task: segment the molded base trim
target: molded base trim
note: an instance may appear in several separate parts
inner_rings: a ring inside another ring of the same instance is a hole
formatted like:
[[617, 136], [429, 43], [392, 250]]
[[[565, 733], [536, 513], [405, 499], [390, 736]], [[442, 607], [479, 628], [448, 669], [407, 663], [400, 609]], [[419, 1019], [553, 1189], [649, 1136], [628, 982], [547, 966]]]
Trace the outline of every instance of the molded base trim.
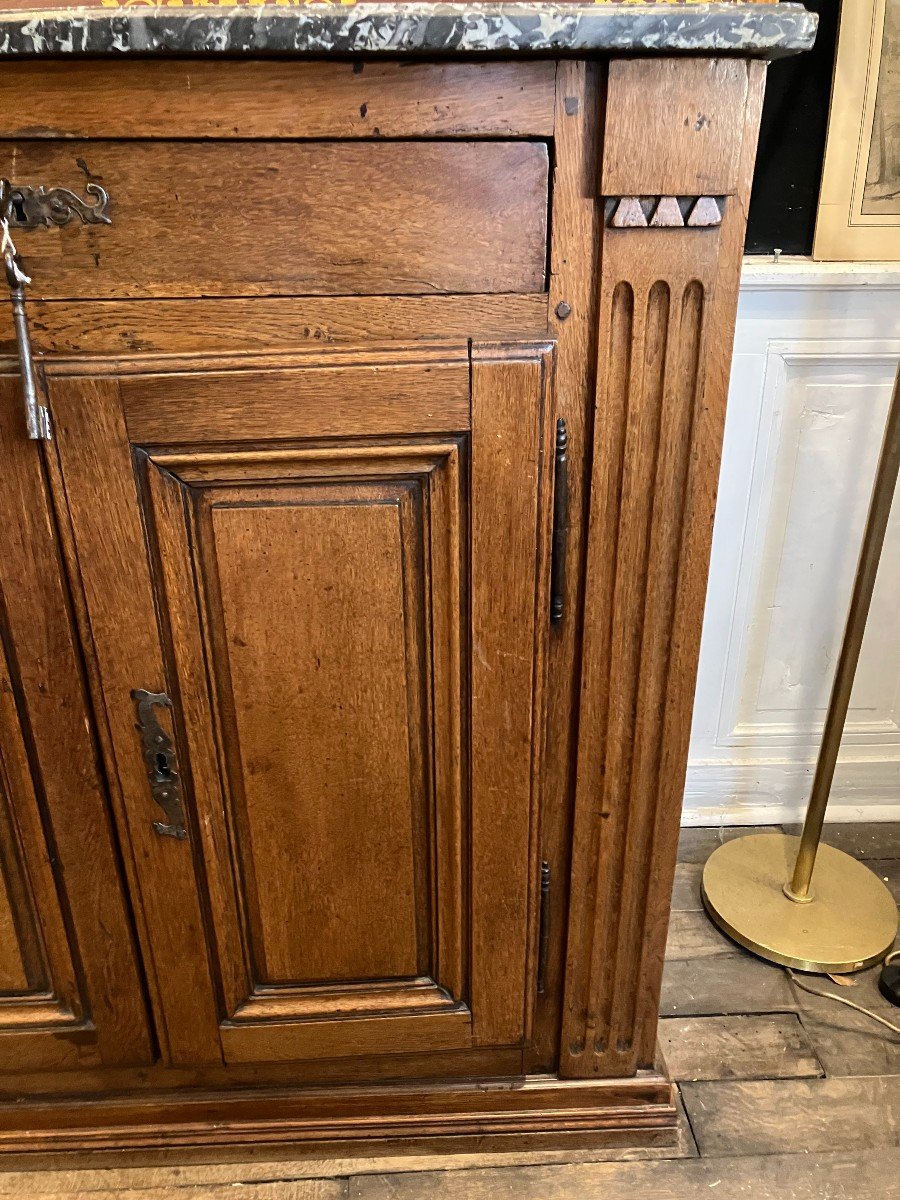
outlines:
[[648, 1072], [631, 1079], [598, 1081], [562, 1080], [547, 1076], [441, 1084], [242, 1091], [238, 1094], [206, 1093], [116, 1097], [87, 1101], [83, 1097], [37, 1098], [33, 1103], [0, 1105], [0, 1152], [100, 1151], [229, 1146], [293, 1142], [306, 1144], [387, 1142], [458, 1138], [463, 1150], [466, 1138], [522, 1138], [532, 1145], [534, 1134], [568, 1145], [574, 1133], [590, 1142], [610, 1140], [641, 1146], [676, 1138], [675, 1087], [661, 1075]]

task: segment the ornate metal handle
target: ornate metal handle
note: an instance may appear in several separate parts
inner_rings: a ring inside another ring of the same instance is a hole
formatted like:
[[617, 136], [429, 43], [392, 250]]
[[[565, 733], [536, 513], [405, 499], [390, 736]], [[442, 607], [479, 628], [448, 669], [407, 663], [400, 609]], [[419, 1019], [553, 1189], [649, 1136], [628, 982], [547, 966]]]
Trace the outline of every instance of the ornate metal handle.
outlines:
[[551, 622], [558, 623], [563, 618], [564, 608], [567, 536], [568, 532], [568, 438], [566, 420], [559, 418], [556, 427], [553, 521], [551, 569], [551, 592], [550, 615]]
[[62, 187], [47, 188], [43, 185], [37, 186], [10, 184], [11, 209], [9, 216], [10, 225], [19, 228], [34, 228], [66, 225], [76, 215], [85, 224], [112, 224], [108, 213], [109, 195], [101, 185], [92, 182], [87, 184], [85, 189], [94, 202], [85, 201], [69, 189]]
[[157, 706], [172, 709], [172, 701], [166, 694], [134, 689], [131, 694], [137, 705], [138, 729], [141, 734], [144, 758], [153, 798], [166, 815], [166, 822], [153, 821], [153, 829], [157, 834], [181, 840], [187, 839], [175, 748], [172, 738], [159, 723], [153, 710]]

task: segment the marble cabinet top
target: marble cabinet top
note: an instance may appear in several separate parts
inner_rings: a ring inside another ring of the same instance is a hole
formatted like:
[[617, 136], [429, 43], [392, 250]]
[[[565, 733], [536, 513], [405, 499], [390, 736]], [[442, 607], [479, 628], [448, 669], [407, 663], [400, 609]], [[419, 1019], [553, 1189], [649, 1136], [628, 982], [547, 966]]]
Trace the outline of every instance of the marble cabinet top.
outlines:
[[170, 7], [128, 6], [0, 10], [0, 54], [22, 56], [153, 54], [405, 55], [492, 54], [501, 56], [609, 53], [711, 53], [776, 58], [812, 47], [818, 18], [798, 3], [416, 3], [405, 3], [385, 3]]

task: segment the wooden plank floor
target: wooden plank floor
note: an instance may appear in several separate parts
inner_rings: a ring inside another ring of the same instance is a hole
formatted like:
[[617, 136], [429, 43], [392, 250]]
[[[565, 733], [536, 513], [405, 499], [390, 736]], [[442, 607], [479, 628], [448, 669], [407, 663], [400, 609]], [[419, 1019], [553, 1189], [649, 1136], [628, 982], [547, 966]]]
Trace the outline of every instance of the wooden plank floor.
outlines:
[[[708, 924], [700, 902], [701, 865], [719, 842], [747, 830], [684, 830], [675, 887], [662, 1005], [661, 1044], [682, 1096], [679, 1144], [649, 1152], [588, 1150], [328, 1159], [289, 1159], [206, 1163], [169, 1156], [145, 1166], [94, 1166], [47, 1158], [41, 1171], [8, 1163], [0, 1172], [0, 1197], [55, 1200], [232, 1200], [542, 1200], [691, 1200], [712, 1195], [717, 1200], [867, 1200], [873, 1196], [900, 1199], [900, 1038], [856, 1013], [793, 988], [783, 971], [744, 954]], [[900, 897], [900, 825], [827, 826], [826, 840], [867, 861]], [[877, 971], [867, 971], [840, 993], [900, 1023], [900, 1010], [890, 1007], [877, 992]], [[832, 990], [839, 989], [827, 979], [813, 982]]]

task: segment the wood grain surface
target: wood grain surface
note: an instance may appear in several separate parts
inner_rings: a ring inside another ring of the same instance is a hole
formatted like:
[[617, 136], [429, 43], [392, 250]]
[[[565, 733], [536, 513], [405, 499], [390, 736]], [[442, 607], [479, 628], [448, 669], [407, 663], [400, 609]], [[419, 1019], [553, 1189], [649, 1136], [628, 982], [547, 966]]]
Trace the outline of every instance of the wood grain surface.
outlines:
[[[604, 229], [601, 240], [596, 391], [573, 838], [572, 881], [560, 1068], [565, 1075], [614, 1075], [652, 1064], [693, 697], [728, 380], [725, 353], [733, 328], [738, 282], [737, 250], [742, 241], [762, 97], [763, 74], [754, 73], [746, 107], [732, 101], [747, 94], [746, 66], [735, 66], [736, 93], [721, 92], [721, 129], [728, 155], [738, 164], [739, 194], [729, 203], [721, 229], [652, 229]], [[667, 111], [655, 108], [654, 71], [674, 80], [667, 63], [617, 62], [608, 84], [607, 119], [614, 110], [637, 112], [651, 91], [650, 125], [641, 144], [651, 145], [669, 129]], [[605, 131], [604, 163], [629, 157], [636, 129], [614, 124]], [[695, 62], [685, 73], [681, 101], [691, 104], [696, 73], [715, 72], [716, 64]], [[675, 140], [670, 152], [693, 172], [695, 144]]]
[[213, 443], [234, 437], [246, 441], [294, 438], [420, 434], [470, 428], [469, 368], [464, 348], [447, 347], [429, 356], [404, 356], [408, 361], [398, 362], [386, 357], [368, 364], [363, 353], [349, 369], [330, 364], [320, 357], [304, 369], [252, 371], [246, 358], [240, 374], [211, 370], [212, 360], [200, 364], [208, 369], [181, 374], [176, 385], [169, 373], [123, 378], [121, 384], [123, 409], [130, 436], [136, 444]]
[[[680, 874], [675, 918], [668, 923], [740, 260], [765, 67], [739, 59], [649, 57], [605, 62], [86, 61], [14, 64], [0, 90], [34, 103], [1, 105], [0, 130], [17, 183], [108, 188], [112, 225], [69, 223], [21, 234], [41, 388], [46, 382], [55, 443], [29, 460], [47, 521], [45, 569], [61, 648], [21, 618], [42, 592], [20, 546], [0, 554], [0, 615], [10, 688], [0, 690], [4, 794], [18, 801], [30, 772], [42, 830], [21, 840], [29, 876], [49, 872], [57, 828], [67, 880], [32, 930], [19, 858], [0, 854], [0, 985], [36, 987], [55, 971], [85, 1040], [64, 1043], [66, 1073], [40, 1074], [40, 1054], [58, 1054], [47, 997], [28, 1000], [47, 1017], [0, 1107], [0, 1147], [8, 1152], [244, 1156], [257, 1162], [300, 1153], [407, 1150], [626, 1152], [628, 1145], [685, 1156], [697, 1150], [656, 1046], [659, 1003], [672, 1019], [669, 1056], [692, 1089], [819, 1082], [815, 1039], [838, 1071], [862, 1062], [859, 1045], [829, 1045], [814, 1008], [803, 1008], [783, 975], [744, 957], [708, 926], [697, 901], [703, 839]], [[719, 196], [721, 226], [609, 229], [607, 194]], [[548, 621], [557, 419], [570, 436], [564, 620]], [[625, 1177], [525, 1176], [503, 1185], [473, 1156], [452, 1189], [616, 1189]], [[355, 1194], [349, 1171], [209, 1179], [298, 1196]], [[59, 794], [72, 757], [98, 792], [87, 818], [97, 848], [74, 866], [66, 828], [83, 793]], [[158, 714], [175, 756], [144, 757], [132, 689], [167, 693]], [[721, 1125], [703, 1124], [705, 1140], [734, 1156], [741, 1094], [726, 1091]], [[186, 839], [159, 836], [161, 786], [181, 788]], [[421, 1168], [399, 1183], [369, 1170], [372, 1194], [430, 1186]], [[47, 659], [64, 664], [75, 684], [41, 696]], [[19, 513], [22, 479], [0, 482], [0, 515]], [[4, 370], [15, 348], [8, 312], [0, 321]], [[153, 1027], [145, 1020], [134, 946], [138, 946]], [[13, 824], [0, 805], [3, 846], [15, 846]], [[682, 1188], [719, 1186], [702, 1168]], [[727, 1057], [737, 1081], [716, 1077], [715, 1058]], [[199, 1177], [146, 1185], [203, 1189]], [[549, 904], [541, 903], [542, 863], [550, 868]], [[0, 1027], [15, 1003], [0, 994]]]
[[900, 1075], [863, 1078], [684, 1083], [681, 1091], [701, 1155], [802, 1153], [807, 1155], [860, 1148], [898, 1148], [900, 1144]]
[[[275, 1157], [271, 1147], [243, 1148], [224, 1162], [207, 1148], [201, 1161], [184, 1149], [156, 1154], [153, 1165], [122, 1165], [122, 1154], [110, 1158], [95, 1152], [90, 1162], [57, 1153], [42, 1156], [40, 1171], [12, 1158], [0, 1174], [0, 1194], [17, 1196], [106, 1195], [173, 1197], [237, 1183], [289, 1189], [301, 1181], [335, 1179], [346, 1194], [364, 1195], [371, 1184], [375, 1196], [512, 1194], [568, 1197], [634, 1195], [636, 1189], [663, 1200], [710, 1195], [757, 1196], [762, 1200], [850, 1200], [882, 1190], [900, 1165], [900, 1151], [872, 1134], [871, 1100], [889, 1112], [893, 1100], [867, 1081], [850, 1080], [851, 1106], [860, 1106], [863, 1115], [845, 1120], [841, 1137], [854, 1148], [842, 1151], [815, 1149], [824, 1140], [818, 1128], [811, 1139], [805, 1114], [790, 1153], [746, 1152], [743, 1121], [729, 1120], [727, 1134], [706, 1147], [717, 1155], [680, 1163], [677, 1158], [695, 1153], [687, 1124], [678, 1145], [626, 1150], [610, 1144], [589, 1149], [458, 1152], [356, 1157], [293, 1156], [289, 1147]], [[731, 1103], [728, 1079], [736, 1069], [760, 1069], [770, 1074], [770, 1093], [749, 1097], [768, 1114], [780, 1103], [778, 1121], [798, 1103], [789, 1077], [808, 1052], [797, 1039], [798, 1017], [761, 1012], [737, 1018], [695, 1018], [664, 1020], [661, 1025], [669, 1067], [686, 1076], [687, 1067], [708, 1075], [703, 1102], [717, 1112], [716, 1089], [724, 1087], [725, 1109]], [[891, 1036], [856, 1015], [822, 1000], [821, 1012], [803, 1011], [803, 1036], [814, 1038], [819, 1021], [869, 1046], [869, 1058], [855, 1059], [861, 1073], [870, 1075], [878, 1045], [891, 1049]], [[740, 834], [740, 830], [693, 830], [683, 838], [682, 855], [692, 859], [701, 844]], [[852, 831], [860, 845], [888, 847], [896, 832], [893, 826], [871, 826]], [[855, 1064], [844, 1043], [828, 1063], [828, 1074], [841, 1076]], [[864, 1004], [874, 1004], [870, 972], [864, 972], [850, 995], [862, 988]], [[768, 997], [758, 981], [745, 991], [764, 1010]], [[717, 964], [733, 971], [751, 957], [737, 954]], [[782, 970], [757, 963], [772, 979], [784, 979]], [[801, 1098], [804, 1104], [817, 1099], [815, 1093]], [[751, 1135], [759, 1139], [759, 1129], [751, 1124]], [[281, 1200], [276, 1189], [266, 1200]], [[821, 1004], [809, 997], [812, 1011]]]
[[720, 1200], [742, 1200], [750, 1194], [763, 1198], [785, 1197], [791, 1200], [859, 1200], [871, 1187], [877, 1191], [887, 1176], [900, 1165], [900, 1151], [887, 1150], [878, 1158], [861, 1152], [818, 1156], [814, 1159], [776, 1155], [768, 1157], [744, 1156], [728, 1160], [691, 1160], [679, 1162], [629, 1164], [600, 1164], [549, 1169], [525, 1168], [508, 1173], [486, 1171], [444, 1176], [365, 1177], [351, 1180], [351, 1195], [359, 1200], [408, 1200], [425, 1195], [448, 1200], [480, 1200], [499, 1195], [514, 1195], [524, 1200], [568, 1200], [575, 1197], [601, 1197], [605, 1200], [631, 1200], [637, 1194], [652, 1200], [705, 1200], [711, 1195]]
[[555, 349], [554, 416], [566, 420], [568, 445], [568, 540], [563, 619], [552, 627], [547, 645], [547, 706], [540, 829], [541, 857], [552, 869], [545, 990], [535, 1001], [532, 1062], [535, 1069], [553, 1069], [557, 1061], [565, 955], [571, 851], [578, 666], [580, 650], [579, 616], [584, 594], [584, 554], [593, 412], [595, 366], [593, 359], [597, 297], [594, 282], [600, 223], [593, 189], [599, 156], [599, 131], [595, 119], [601, 96], [598, 67], [582, 62], [560, 62], [557, 83], [556, 154], [554, 176], [554, 215], [550, 253], [550, 320]]
[[668, 1068], [678, 1081], [806, 1077], [823, 1075], [823, 1069], [798, 1016], [791, 1014], [670, 1018], [660, 1022], [660, 1046]]
[[700, 196], [734, 193], [740, 182], [739, 161], [748, 84], [747, 64], [738, 60], [694, 58], [677, 62], [673, 59], [651, 58], [643, 60], [614, 60], [610, 64], [600, 193], [605, 196], [676, 195]]
[[[548, 335], [548, 296], [504, 294], [461, 296], [385, 296], [149, 301], [105, 301], [83, 302], [29, 300], [28, 310], [34, 351], [50, 356], [122, 356], [138, 354], [207, 354], [288, 353], [303, 348], [319, 350], [338, 344], [415, 342], [503, 341], [515, 339], [541, 340]], [[9, 369], [14, 367], [15, 345], [11, 308], [0, 304], [0, 355], [10, 356]]]
[[133, 688], [165, 693], [167, 682], [131, 457], [116, 381], [87, 379], [63, 381], [51, 391], [56, 437], [78, 553], [90, 569], [81, 575], [98, 668], [114, 760], [107, 764], [111, 779], [117, 781], [119, 832], [134, 859], [135, 878], [145, 915], [143, 955], [150, 979], [157, 1028], [166, 1058], [179, 1063], [214, 1062], [220, 1058], [204, 921], [199, 902], [191, 843], [158, 836], [153, 827], [161, 812], [152, 797], [135, 724]]
[[0, 782], [4, 811], [0, 827], [3, 845], [0, 860], [15, 930], [9, 930], [4, 965], [11, 994], [0, 1000], [0, 1069], [18, 1074], [31, 1070], [148, 1062], [152, 1052], [140, 974], [104, 789], [58, 542], [51, 497], [38, 448], [25, 437], [18, 379], [0, 376], [0, 440], [3, 464], [0, 474], [0, 506], [4, 528], [0, 558], [0, 604], [3, 646], [0, 654]]
[[[457, 62], [431, 63], [234, 60], [225, 69], [217, 62], [133, 59], [126, 61], [7, 62], [0, 77], [0, 137], [276, 139], [510, 135], [547, 136], [553, 134], [555, 63], [551, 60], [528, 62]], [[31, 97], [26, 115], [19, 100], [25, 88]]]
[[763, 962], [736, 948], [732, 954], [711, 956], [699, 959], [670, 960], [665, 964], [660, 1001], [660, 1014], [666, 1016], [747, 1014], [760, 1011], [789, 1012], [797, 1010], [798, 1001], [783, 970]]
[[111, 225], [71, 223], [20, 234], [19, 247], [33, 281], [28, 293], [35, 298], [82, 298], [345, 294], [524, 293], [544, 290], [548, 207], [548, 151], [545, 143], [534, 141], [247, 142], [105, 141], [24, 141], [12, 144], [17, 179], [83, 191], [85, 162], [91, 178], [99, 178], [110, 195]]

